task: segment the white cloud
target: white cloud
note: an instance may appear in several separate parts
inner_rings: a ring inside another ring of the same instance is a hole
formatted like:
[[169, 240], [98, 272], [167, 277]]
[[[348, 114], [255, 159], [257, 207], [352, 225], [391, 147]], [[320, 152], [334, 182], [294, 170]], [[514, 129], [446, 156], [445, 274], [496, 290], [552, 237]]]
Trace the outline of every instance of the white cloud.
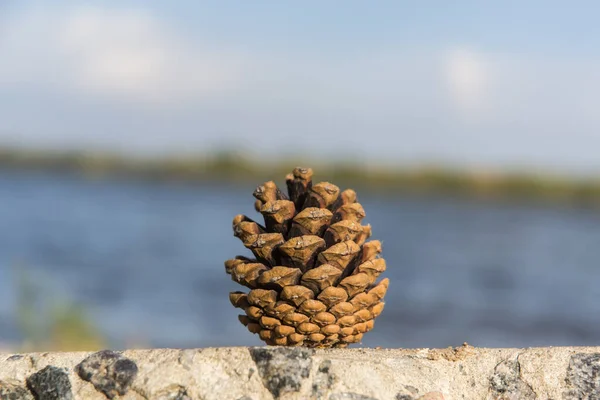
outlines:
[[191, 98], [217, 95], [234, 87], [241, 73], [241, 60], [230, 54], [194, 46], [171, 32], [147, 11], [134, 9], [108, 9], [81, 7], [60, 12], [49, 9], [25, 9], [19, 13], [13, 14], [4, 28], [4, 40], [0, 40], [0, 59], [7, 61], [0, 64], [0, 84], [46, 87], [88, 95], [110, 96], [130, 102], [147, 104], [177, 102]]
[[469, 114], [474, 114], [482, 111], [482, 107], [486, 99], [486, 90], [490, 79], [489, 72], [484, 59], [482, 55], [466, 48], [458, 48], [447, 53], [443, 65], [446, 80], [452, 99], [458, 107], [460, 111]]

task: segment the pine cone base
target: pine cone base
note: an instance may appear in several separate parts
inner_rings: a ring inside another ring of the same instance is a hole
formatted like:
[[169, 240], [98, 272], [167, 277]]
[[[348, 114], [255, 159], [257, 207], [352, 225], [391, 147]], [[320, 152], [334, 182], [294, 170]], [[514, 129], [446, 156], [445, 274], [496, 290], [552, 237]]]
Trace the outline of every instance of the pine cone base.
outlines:
[[230, 300], [233, 306], [245, 311], [238, 319], [251, 332], [258, 335], [267, 345], [312, 347], [317, 348], [342, 347], [361, 342], [363, 335], [373, 329], [375, 320], [384, 309], [384, 299], [389, 283], [387, 278], [377, 282], [378, 277], [386, 268], [385, 260], [380, 257], [381, 244], [378, 240], [366, 241], [371, 235], [371, 227], [360, 225], [366, 213], [357, 201], [355, 192], [350, 189], [341, 192], [337, 186], [327, 182], [312, 185], [312, 170], [308, 168], [296, 168], [286, 179], [288, 194], [284, 194], [272, 181], [258, 187], [253, 194], [256, 199], [255, 208], [264, 216], [264, 226], [243, 215], [236, 216], [233, 221], [233, 232], [253, 254], [254, 258], [239, 256], [225, 262], [226, 272], [238, 283], [250, 289], [246, 292], [238, 291], [230, 293]]

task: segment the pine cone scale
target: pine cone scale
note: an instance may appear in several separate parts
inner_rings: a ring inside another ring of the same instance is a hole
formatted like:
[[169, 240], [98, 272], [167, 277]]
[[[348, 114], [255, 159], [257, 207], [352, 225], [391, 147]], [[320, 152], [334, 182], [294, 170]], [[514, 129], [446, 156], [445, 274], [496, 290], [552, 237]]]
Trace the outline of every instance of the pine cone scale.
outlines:
[[367, 241], [372, 233], [371, 225], [360, 225], [366, 215], [353, 189], [342, 190], [330, 182], [312, 183], [313, 171], [309, 168], [296, 168], [286, 178], [287, 196], [271, 181], [257, 187], [253, 194], [256, 199], [255, 209], [263, 215], [264, 226], [241, 214], [233, 219], [233, 232], [253, 254], [255, 259], [240, 256], [225, 262], [225, 269], [234, 281], [249, 288], [249, 292], [238, 291], [230, 293], [229, 300], [234, 307], [244, 310], [245, 315], [239, 315], [240, 322], [269, 345], [320, 347], [343, 347], [362, 341], [363, 334], [371, 330], [384, 307], [383, 300], [389, 285], [388, 279], [376, 282], [387, 266], [381, 257], [381, 241]]

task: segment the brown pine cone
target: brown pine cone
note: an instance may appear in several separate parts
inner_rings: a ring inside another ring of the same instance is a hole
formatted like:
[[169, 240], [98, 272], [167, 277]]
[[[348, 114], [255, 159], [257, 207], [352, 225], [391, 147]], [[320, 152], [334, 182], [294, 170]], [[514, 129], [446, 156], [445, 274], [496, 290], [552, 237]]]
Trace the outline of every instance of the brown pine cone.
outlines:
[[251, 289], [248, 293], [239, 291], [230, 293], [230, 301], [235, 307], [243, 309], [245, 314], [239, 316], [239, 321], [269, 345], [320, 347], [346, 347], [350, 344], [360, 342], [364, 334], [373, 328], [375, 318], [383, 311], [383, 300], [390, 281], [386, 278], [376, 283], [377, 278], [386, 268], [385, 260], [379, 256], [382, 249], [379, 240], [367, 241], [371, 234], [371, 227], [360, 225], [365, 215], [364, 209], [356, 200], [356, 193], [350, 189], [341, 192], [337, 186], [327, 182], [312, 184], [312, 170], [308, 168], [296, 168], [286, 179], [288, 193], [287, 197], [272, 181], [259, 186], [254, 193], [256, 200], [255, 208], [264, 216], [264, 226], [243, 215], [236, 216], [233, 221], [233, 232], [253, 254], [253, 259], [240, 256], [225, 262], [226, 271], [234, 281]]

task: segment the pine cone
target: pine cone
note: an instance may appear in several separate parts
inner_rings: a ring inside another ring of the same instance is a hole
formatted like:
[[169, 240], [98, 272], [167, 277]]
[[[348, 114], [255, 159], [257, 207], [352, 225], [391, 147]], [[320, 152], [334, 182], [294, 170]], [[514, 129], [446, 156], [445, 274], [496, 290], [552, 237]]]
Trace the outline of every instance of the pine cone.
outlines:
[[390, 281], [386, 278], [376, 283], [377, 278], [386, 268], [385, 260], [379, 257], [382, 244], [377, 240], [365, 242], [371, 235], [371, 225], [361, 226], [361, 220], [366, 216], [362, 206], [356, 202], [356, 193], [350, 189], [341, 192], [337, 186], [324, 182], [313, 185], [311, 180], [313, 172], [310, 168], [297, 168], [286, 177], [288, 197], [271, 181], [260, 186], [254, 191], [255, 207], [264, 217], [264, 226], [243, 215], [236, 216], [233, 220], [234, 235], [242, 240], [245, 247], [251, 250], [255, 259], [239, 256], [225, 262], [226, 271], [234, 281], [251, 289], [248, 293], [238, 291], [230, 293], [230, 303], [246, 312], [238, 318], [249, 330], [270, 345], [321, 347], [346, 347], [351, 343], [360, 343], [364, 333], [373, 328], [374, 320], [384, 309], [383, 299]]

